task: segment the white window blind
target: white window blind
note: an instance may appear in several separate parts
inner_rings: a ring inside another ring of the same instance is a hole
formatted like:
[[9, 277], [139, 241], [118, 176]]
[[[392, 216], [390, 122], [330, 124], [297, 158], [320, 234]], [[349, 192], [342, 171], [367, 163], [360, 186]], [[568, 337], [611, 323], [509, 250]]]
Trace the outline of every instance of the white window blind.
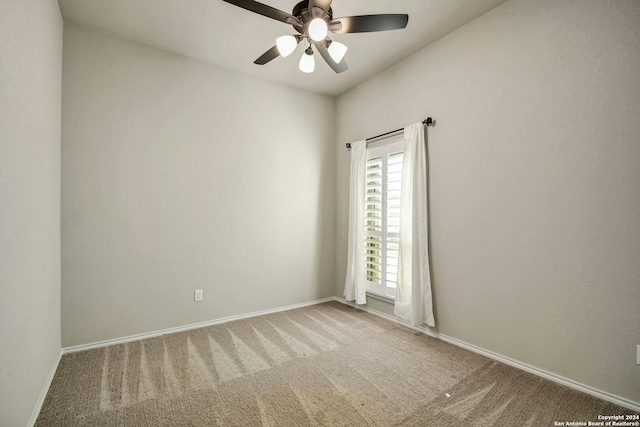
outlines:
[[395, 299], [398, 273], [400, 205], [401, 183], [403, 152], [403, 142], [401, 137], [390, 140], [386, 143], [372, 148], [367, 148], [366, 185], [365, 192], [365, 241], [364, 245], [366, 269], [367, 292]]

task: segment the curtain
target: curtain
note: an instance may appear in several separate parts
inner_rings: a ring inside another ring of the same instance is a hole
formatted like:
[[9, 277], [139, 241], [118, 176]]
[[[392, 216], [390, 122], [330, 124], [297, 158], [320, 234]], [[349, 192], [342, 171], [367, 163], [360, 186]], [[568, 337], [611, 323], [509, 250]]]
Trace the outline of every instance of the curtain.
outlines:
[[366, 304], [365, 258], [363, 249], [364, 235], [365, 205], [366, 165], [366, 141], [362, 140], [351, 144], [350, 192], [348, 238], [347, 271], [346, 275], [344, 295], [347, 301], [354, 301], [358, 304]]
[[427, 171], [426, 158], [426, 147], [422, 122], [405, 127], [404, 133], [404, 155], [403, 160], [401, 202], [400, 206], [399, 267], [394, 314], [416, 326], [426, 323], [428, 326], [435, 327], [435, 320], [433, 315], [430, 270], [429, 264], [428, 243]]

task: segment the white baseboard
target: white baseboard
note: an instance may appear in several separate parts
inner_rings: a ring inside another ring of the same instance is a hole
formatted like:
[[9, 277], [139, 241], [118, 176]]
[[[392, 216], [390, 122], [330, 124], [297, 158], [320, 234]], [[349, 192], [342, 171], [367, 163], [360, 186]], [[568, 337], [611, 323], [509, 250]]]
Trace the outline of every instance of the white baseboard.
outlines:
[[640, 403], [629, 400], [594, 388], [564, 377], [549, 372], [510, 358], [476, 346], [446, 335], [434, 332], [426, 328], [414, 326], [407, 322], [398, 318], [364, 306], [357, 305], [342, 298], [334, 296], [334, 300], [377, 316], [441, 340], [466, 349], [479, 354], [533, 374], [604, 400], [635, 411], [640, 412]]
[[192, 324], [128, 336], [91, 343], [62, 348], [62, 353], [64, 354], [98, 348], [140, 340], [199, 328], [215, 325], [237, 320], [299, 308], [313, 305], [334, 300], [334, 296], [325, 298], [266, 310], [257, 311], [245, 314], [231, 316]]
[[33, 427], [37, 420], [39, 414], [42, 408], [43, 404], [53, 380], [54, 377], [63, 354], [61, 350], [51, 368], [44, 385], [42, 389], [39, 397], [35, 405], [32, 413], [27, 425], [29, 427]]

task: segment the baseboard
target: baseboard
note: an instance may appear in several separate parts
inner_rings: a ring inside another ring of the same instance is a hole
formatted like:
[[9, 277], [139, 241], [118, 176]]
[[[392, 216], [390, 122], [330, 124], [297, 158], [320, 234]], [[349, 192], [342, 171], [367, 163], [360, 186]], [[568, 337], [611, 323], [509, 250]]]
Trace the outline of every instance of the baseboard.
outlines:
[[527, 364], [476, 346], [446, 335], [435, 332], [423, 327], [416, 327], [405, 321], [394, 316], [389, 315], [365, 306], [360, 306], [339, 297], [333, 297], [334, 300], [401, 325], [422, 333], [482, 355], [494, 360], [498, 361], [533, 374], [601, 399], [635, 411], [640, 413], [640, 403], [629, 400], [603, 391]]
[[64, 354], [104, 347], [119, 344], [170, 334], [181, 332], [204, 327], [215, 325], [237, 320], [299, 308], [318, 304], [334, 300], [334, 296], [286, 306], [237, 315], [176, 327], [159, 330], [151, 332], [138, 334], [81, 345], [66, 347], [62, 349], [62, 353]]
[[35, 405], [32, 413], [27, 425], [29, 427], [33, 427], [36, 422], [43, 405], [45, 399], [47, 395], [49, 390], [61, 359], [63, 353], [64, 352], [60, 351], [57, 358], [52, 366], [48, 375], [45, 383], [42, 389], [39, 397]]

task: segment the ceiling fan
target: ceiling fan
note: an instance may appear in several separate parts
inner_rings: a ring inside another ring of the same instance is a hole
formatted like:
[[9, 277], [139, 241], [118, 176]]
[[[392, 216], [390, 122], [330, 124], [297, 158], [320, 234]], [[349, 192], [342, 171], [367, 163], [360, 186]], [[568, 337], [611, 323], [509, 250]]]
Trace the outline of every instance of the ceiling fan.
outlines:
[[276, 39], [276, 45], [255, 60], [254, 64], [263, 65], [280, 56], [285, 57], [291, 54], [303, 39], [308, 45], [299, 63], [300, 70], [307, 73], [313, 72], [315, 68], [315, 61], [312, 47], [313, 45], [323, 58], [336, 73], [344, 72], [348, 68], [344, 58], [347, 48], [344, 44], [332, 40], [327, 36], [329, 32], [337, 34], [384, 31], [406, 28], [408, 21], [408, 14], [388, 14], [349, 16], [334, 19], [331, 7], [332, 0], [304, 0], [295, 5], [291, 14], [253, 0], [223, 0], [226, 2], [267, 17], [292, 25], [298, 34], [281, 36]]

